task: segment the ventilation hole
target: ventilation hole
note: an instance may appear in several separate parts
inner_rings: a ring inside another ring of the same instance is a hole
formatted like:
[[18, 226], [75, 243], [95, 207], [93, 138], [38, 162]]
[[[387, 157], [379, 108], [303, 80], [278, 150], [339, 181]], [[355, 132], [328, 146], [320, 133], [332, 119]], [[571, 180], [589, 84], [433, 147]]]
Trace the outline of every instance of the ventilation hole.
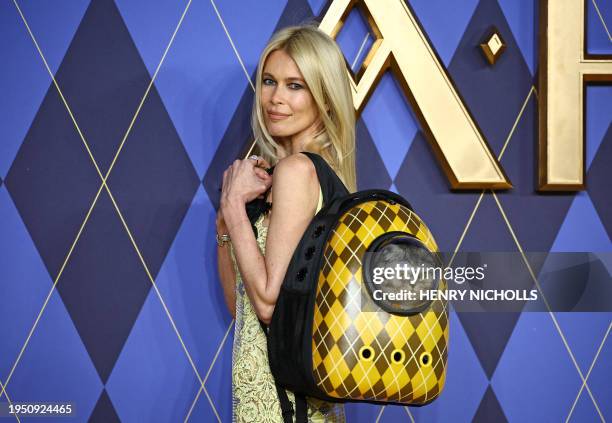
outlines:
[[308, 248], [305, 253], [305, 257], [308, 261], [309, 260], [312, 258], [315, 251], [315, 247], [313, 246], [312, 246]]
[[307, 273], [307, 269], [305, 268], [303, 268], [299, 270], [296, 276], [297, 280], [302, 281], [303, 281]]
[[314, 232], [312, 236], [314, 237], [312, 238], [318, 238], [322, 233], [324, 231], [325, 227], [324, 225], [320, 225], [316, 227]]
[[371, 361], [374, 357], [374, 351], [372, 347], [368, 346], [364, 346], [359, 350], [359, 355], [363, 360], [367, 361]]
[[405, 359], [405, 352], [399, 349], [395, 349], [391, 354], [392, 362], [397, 364], [401, 364], [403, 363]]
[[430, 366], [432, 361], [432, 358], [430, 353], [429, 352], [425, 352], [421, 354], [420, 359], [420, 363], [424, 366]]

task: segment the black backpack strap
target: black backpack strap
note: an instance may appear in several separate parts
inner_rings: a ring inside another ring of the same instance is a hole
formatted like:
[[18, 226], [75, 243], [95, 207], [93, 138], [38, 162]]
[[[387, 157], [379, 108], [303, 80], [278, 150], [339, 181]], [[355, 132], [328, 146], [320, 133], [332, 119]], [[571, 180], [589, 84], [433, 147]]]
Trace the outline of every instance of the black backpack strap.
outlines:
[[307, 410], [307, 403], [305, 395], [295, 393], [296, 413], [296, 423], [308, 423]]
[[[280, 404], [283, 420], [284, 423], [293, 423], [293, 417], [294, 411], [293, 406], [289, 399], [285, 389], [281, 386], [275, 381], [275, 385]], [[268, 336], [268, 328], [260, 319], [260, 325], [267, 338]], [[297, 403], [297, 397], [296, 400]]]
[[[293, 423], [294, 408], [287, 395], [286, 390], [275, 381], [275, 385], [280, 404], [283, 420], [284, 423]], [[295, 423], [307, 423], [307, 403], [305, 395], [295, 393], [294, 395], [296, 407], [295, 413], [296, 417]], [[260, 324], [266, 337], [268, 336], [268, 327], [260, 320]]]
[[[256, 198], [245, 205], [247, 216], [251, 224], [252, 229], [256, 239], [258, 236], [258, 232], [255, 223], [257, 221], [261, 214], [267, 214], [272, 207], [271, 203], [266, 201], [267, 196], [271, 188], [267, 189], [260, 198]], [[271, 175], [274, 170], [274, 165], [265, 171]]]
[[[285, 423], [293, 423], [293, 416], [294, 412], [293, 407], [284, 388], [282, 388], [279, 384], [275, 383], [277, 393], [280, 403], [282, 413], [283, 421]], [[297, 403], [297, 397], [296, 400]]]
[[301, 152], [310, 158], [315, 167], [323, 195], [323, 202], [326, 206], [337, 197], [349, 194], [349, 191], [334, 171], [324, 159], [319, 154], [308, 152]]
[[[283, 420], [284, 423], [293, 423], [293, 417], [294, 411], [293, 406], [284, 388], [282, 388], [279, 384], [275, 383], [278, 397], [280, 402]], [[295, 413], [295, 423], [306, 423], [308, 422], [306, 397], [303, 394], [294, 394], [296, 408]]]

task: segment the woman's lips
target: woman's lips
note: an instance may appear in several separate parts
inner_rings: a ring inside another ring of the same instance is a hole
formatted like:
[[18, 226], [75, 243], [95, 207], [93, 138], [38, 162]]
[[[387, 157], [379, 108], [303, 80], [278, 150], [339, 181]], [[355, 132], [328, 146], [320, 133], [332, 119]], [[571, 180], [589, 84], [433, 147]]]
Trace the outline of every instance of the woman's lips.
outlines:
[[271, 112], [267, 112], [270, 120], [277, 121], [282, 120], [290, 116], [291, 115], [275, 113]]

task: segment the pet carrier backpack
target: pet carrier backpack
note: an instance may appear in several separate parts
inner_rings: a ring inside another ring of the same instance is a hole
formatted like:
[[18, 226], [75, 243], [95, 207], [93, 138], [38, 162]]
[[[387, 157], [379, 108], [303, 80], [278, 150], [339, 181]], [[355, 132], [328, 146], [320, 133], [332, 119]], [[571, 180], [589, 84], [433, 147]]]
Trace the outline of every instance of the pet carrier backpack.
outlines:
[[305, 153], [314, 163], [323, 194], [323, 207], [312, 220], [301, 239], [289, 264], [269, 326], [263, 328], [267, 334], [269, 364], [276, 383], [285, 422], [291, 422], [294, 411], [284, 389], [292, 390], [296, 396], [296, 422], [306, 421], [305, 395], [331, 401], [362, 401], [411, 405], [422, 405], [430, 402], [440, 394], [445, 382], [449, 331], [447, 303], [438, 299], [429, 301], [420, 297], [420, 290], [446, 290], [446, 282], [441, 278], [424, 278], [413, 284], [391, 277], [391, 283], [382, 284], [376, 268], [393, 268], [409, 265], [414, 268], [437, 265], [437, 246], [428, 228], [401, 196], [386, 190], [368, 190], [350, 194], [333, 170], [318, 154]]

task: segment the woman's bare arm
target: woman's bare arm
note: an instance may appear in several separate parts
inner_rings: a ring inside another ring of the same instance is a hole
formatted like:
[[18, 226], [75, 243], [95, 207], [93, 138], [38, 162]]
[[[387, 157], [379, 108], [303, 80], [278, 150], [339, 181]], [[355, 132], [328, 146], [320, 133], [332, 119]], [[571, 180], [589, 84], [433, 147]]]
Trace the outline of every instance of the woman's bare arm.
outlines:
[[223, 210], [229, 230], [238, 266], [248, 295], [260, 320], [269, 323], [291, 258], [306, 228], [312, 219], [316, 208], [318, 197], [318, 180], [314, 166], [307, 156], [300, 154], [295, 154], [281, 160], [275, 167], [272, 190], [273, 202], [266, 243], [266, 256], [262, 255], [259, 249], [244, 208], [244, 204], [240, 205], [238, 199], [225, 204]]
[[[230, 245], [226, 243], [222, 246], [217, 246], [217, 262], [219, 275], [224, 294], [225, 301], [228, 309], [233, 318], [235, 318], [236, 310], [236, 295], [235, 291], [236, 287], [236, 276], [230, 253]], [[216, 223], [217, 233], [222, 234], [227, 234], [228, 230], [222, 217], [219, 212], [217, 216]]]

